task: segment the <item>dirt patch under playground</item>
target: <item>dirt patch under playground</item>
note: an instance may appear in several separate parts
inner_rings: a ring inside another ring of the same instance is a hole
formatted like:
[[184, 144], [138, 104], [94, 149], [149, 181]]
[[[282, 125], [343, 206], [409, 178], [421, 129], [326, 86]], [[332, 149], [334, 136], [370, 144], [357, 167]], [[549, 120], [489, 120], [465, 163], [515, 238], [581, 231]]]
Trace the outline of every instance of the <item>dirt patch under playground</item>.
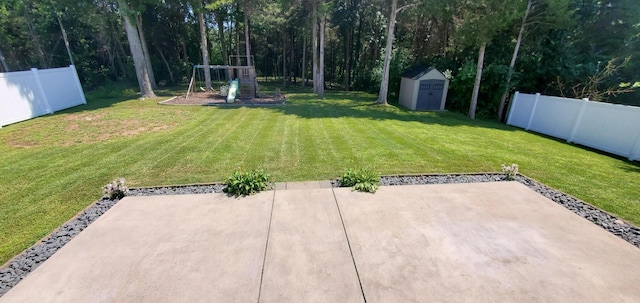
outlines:
[[226, 97], [217, 92], [197, 92], [195, 93], [189, 93], [188, 97], [182, 96], [163, 102], [161, 104], [182, 105], [194, 105], [211, 106], [222, 105], [220, 106], [229, 105], [274, 105], [285, 104], [286, 100], [286, 95], [272, 95], [264, 94], [257, 98], [236, 98], [234, 103], [226, 103]]

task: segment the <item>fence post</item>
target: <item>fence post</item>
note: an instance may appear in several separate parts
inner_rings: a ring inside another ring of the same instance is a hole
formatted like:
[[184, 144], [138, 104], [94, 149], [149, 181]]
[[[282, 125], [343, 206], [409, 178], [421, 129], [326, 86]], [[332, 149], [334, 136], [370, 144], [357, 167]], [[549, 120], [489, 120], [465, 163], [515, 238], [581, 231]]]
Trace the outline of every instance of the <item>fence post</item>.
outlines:
[[78, 76], [77, 71], [74, 65], [71, 65], [69, 66], [73, 72], [74, 80], [74, 85], [80, 96], [84, 104], [87, 104], [87, 102]]
[[628, 158], [630, 161], [639, 160], [640, 160], [640, 133], [639, 133], [631, 150]]
[[519, 97], [519, 91], [516, 91], [514, 94], [513, 98], [509, 105], [509, 110], [507, 122], [508, 125], [511, 125], [512, 115], [513, 109], [518, 97]]
[[527, 127], [524, 129], [528, 131], [529, 130], [534, 117], [538, 102], [540, 97], [540, 93], [536, 93], [534, 103], [531, 112], [527, 126]]
[[31, 68], [32, 73], [33, 71], [34, 79], [35, 81], [41, 97], [43, 101], [46, 108], [47, 114], [52, 114], [53, 112], [51, 108], [50, 104], [45, 93], [39, 76], [38, 69], [36, 68]]
[[570, 143], [574, 142], [574, 138], [578, 129], [579, 129], [583, 115], [583, 113], [589, 101], [589, 99], [587, 98], [583, 98], [582, 101], [583, 101], [578, 112], [572, 125], [572, 126], [569, 137], [568, 136], [567, 142]]

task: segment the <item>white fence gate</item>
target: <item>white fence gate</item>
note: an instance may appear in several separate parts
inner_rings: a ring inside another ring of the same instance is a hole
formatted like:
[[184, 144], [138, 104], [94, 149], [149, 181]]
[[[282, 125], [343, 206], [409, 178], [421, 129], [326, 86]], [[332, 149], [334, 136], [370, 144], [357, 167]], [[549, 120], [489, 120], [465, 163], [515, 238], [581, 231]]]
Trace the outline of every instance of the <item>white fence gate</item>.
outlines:
[[34, 68], [29, 71], [24, 71], [4, 73], [0, 73], [0, 127], [50, 113], [82, 104], [87, 104], [75, 67], [72, 65], [68, 67], [39, 70]]
[[516, 92], [510, 108], [507, 124], [516, 126], [590, 147], [626, 157], [630, 160], [640, 160], [640, 107], [629, 106], [583, 100], [546, 96], [538, 94], [533, 95]]

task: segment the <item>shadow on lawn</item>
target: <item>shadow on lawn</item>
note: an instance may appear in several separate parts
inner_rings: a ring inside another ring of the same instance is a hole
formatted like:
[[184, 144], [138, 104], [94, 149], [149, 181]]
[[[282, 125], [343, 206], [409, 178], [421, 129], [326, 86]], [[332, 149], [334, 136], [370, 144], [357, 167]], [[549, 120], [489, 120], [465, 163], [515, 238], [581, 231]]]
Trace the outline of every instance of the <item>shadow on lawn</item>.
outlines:
[[[515, 132], [516, 128], [492, 121], [473, 120], [461, 114], [447, 111], [433, 111], [429, 112], [417, 111], [411, 111], [395, 104], [384, 106], [375, 104], [377, 98], [370, 94], [359, 92], [339, 92], [331, 91], [326, 93], [324, 99], [318, 99], [316, 95], [309, 92], [288, 94], [286, 106], [265, 107], [266, 110], [278, 111], [286, 115], [295, 115], [305, 119], [328, 118], [350, 118], [376, 120], [391, 120], [413, 122], [418, 122], [426, 124], [436, 124], [446, 126], [463, 126], [489, 128]], [[237, 109], [237, 107], [220, 107], [220, 109], [229, 110]]]
[[632, 173], [636, 173], [640, 174], [640, 162], [637, 161], [635, 162], [629, 160], [625, 160], [625, 162], [620, 165], [620, 168], [625, 171]]
[[[133, 87], [127, 84], [122, 84], [118, 83], [99, 88], [93, 91], [87, 92], [85, 96], [88, 103], [52, 113], [54, 115], [85, 112], [110, 107], [118, 103], [131, 100], [140, 99], [140, 93]], [[187, 90], [183, 85], [154, 90], [157, 97], [164, 98], [175, 96], [182, 92], [182, 90]]]

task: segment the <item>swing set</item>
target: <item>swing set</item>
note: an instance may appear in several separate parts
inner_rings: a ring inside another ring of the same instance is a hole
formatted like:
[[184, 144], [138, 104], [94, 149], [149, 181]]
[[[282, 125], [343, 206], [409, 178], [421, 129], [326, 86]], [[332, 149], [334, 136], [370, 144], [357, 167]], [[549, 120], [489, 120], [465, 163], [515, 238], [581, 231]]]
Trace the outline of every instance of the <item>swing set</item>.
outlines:
[[256, 78], [255, 68], [252, 66], [213, 65], [212, 65], [194, 65], [190, 82], [186, 97], [189, 98], [189, 95], [201, 92], [207, 92], [205, 77], [204, 73], [209, 72], [211, 76], [211, 90], [214, 94], [217, 92], [219, 97], [225, 97], [228, 103], [233, 103], [236, 98], [247, 99], [252, 99], [260, 96], [259, 89]]

